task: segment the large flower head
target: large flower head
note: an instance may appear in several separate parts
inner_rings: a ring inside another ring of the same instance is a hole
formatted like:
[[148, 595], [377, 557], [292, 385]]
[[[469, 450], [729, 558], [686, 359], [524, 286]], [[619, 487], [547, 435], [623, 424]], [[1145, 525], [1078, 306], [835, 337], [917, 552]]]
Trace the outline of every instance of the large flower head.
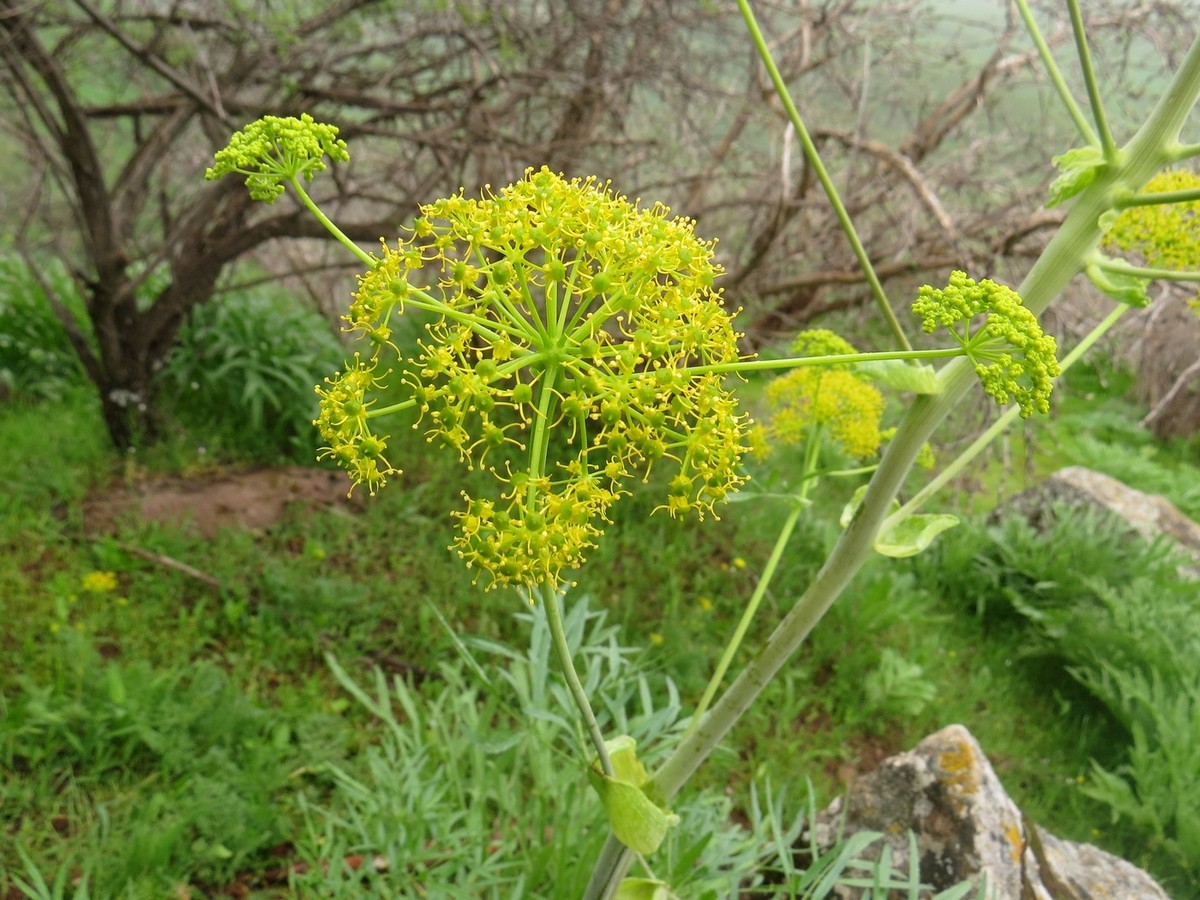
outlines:
[[[455, 547], [468, 564], [488, 574], [491, 586], [556, 582], [562, 570], [579, 566], [627, 483], [662, 465], [672, 470], [665, 507], [671, 514], [708, 513], [742, 481], [738, 468], [745, 422], [716, 367], [738, 360], [737, 335], [713, 282], [722, 271], [713, 258], [713, 244], [696, 238], [691, 220], [671, 217], [664, 206], [640, 207], [590, 178], [568, 180], [544, 168], [527, 171], [525, 179], [477, 200], [457, 195], [423, 206], [409, 237], [383, 247], [376, 266], [361, 278], [346, 321], [378, 350], [390, 342], [392, 317], [410, 306], [436, 314], [403, 378], [429, 439], [453, 448], [465, 463], [495, 476], [496, 492], [486, 497], [465, 496]], [[362, 361], [323, 389], [320, 425], [332, 455], [372, 489], [393, 469], [381, 459], [386, 439], [369, 431], [366, 401], [356, 390], [387, 379]], [[347, 437], [369, 435], [375, 453], [361, 470], [365, 437]]]

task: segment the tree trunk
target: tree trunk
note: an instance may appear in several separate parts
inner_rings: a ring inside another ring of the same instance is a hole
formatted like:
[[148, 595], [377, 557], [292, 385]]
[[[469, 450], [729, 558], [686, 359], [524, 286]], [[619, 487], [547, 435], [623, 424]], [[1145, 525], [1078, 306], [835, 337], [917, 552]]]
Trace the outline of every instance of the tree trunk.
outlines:
[[154, 441], [160, 435], [162, 423], [152, 396], [152, 390], [147, 377], [139, 377], [143, 373], [130, 373], [130, 377], [110, 380], [97, 384], [105, 426], [114, 447], [123, 452]]

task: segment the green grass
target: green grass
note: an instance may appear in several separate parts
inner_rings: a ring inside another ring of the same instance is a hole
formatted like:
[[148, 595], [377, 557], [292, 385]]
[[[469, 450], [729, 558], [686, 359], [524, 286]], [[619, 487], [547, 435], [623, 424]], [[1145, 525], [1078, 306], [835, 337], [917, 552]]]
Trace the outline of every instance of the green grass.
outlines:
[[1164, 494], [1188, 517], [1200, 521], [1200, 435], [1160, 442], [1137, 424], [1145, 409], [1131, 398], [1134, 378], [1130, 372], [1102, 361], [1092, 365], [1077, 365], [1064, 376], [1056, 387], [1052, 414], [1048, 421], [1033, 421], [1024, 427], [1017, 425], [990, 451], [984, 473], [975, 472], [975, 511], [986, 512], [996, 496], [1013, 493], [1037, 483], [1045, 476], [1065, 466], [1080, 465], [1101, 471], [1142, 492]]
[[[0, 890], [86, 875], [95, 896], [158, 897], [187, 886], [195, 897], [216, 895], [235, 883], [254, 896], [357, 896], [364, 876], [384, 891], [399, 875], [351, 873], [346, 861], [382, 855], [432, 884], [456, 885], [477, 897], [573, 888], [602, 835], [598, 806], [565, 752], [584, 743], [558, 683], [530, 651], [531, 613], [511, 592], [481, 593], [451, 551], [447, 504], [465, 485], [458, 465], [431, 455], [420, 434], [402, 431], [393, 444], [407, 472], [357, 515], [297, 510], [264, 534], [229, 530], [206, 542], [164, 525], [132, 524], [111, 537], [84, 537], [79, 506], [88, 490], [138, 469], [108, 451], [90, 395], [74, 391], [56, 402], [11, 404], [0, 409], [0, 437], [20, 477], [0, 494], [0, 593], [9, 625], [0, 636], [0, 815]], [[763, 781], [791, 786], [792, 816], [803, 806], [804, 779], [827, 801], [850, 774], [954, 721], [976, 733], [1017, 802], [1048, 829], [1154, 866], [1183, 894], [1196, 885], [1128, 814], [1110, 827], [1110, 806], [1095, 798], [1093, 760], [1110, 771], [1126, 763], [1128, 728], [1112, 705], [1067, 671], [1080, 657], [1029, 652], [1034, 632], [1000, 592], [981, 603], [980, 558], [998, 546], [982, 524], [945, 534], [927, 557], [871, 564], [678, 803], [686, 821], [660, 863], [688, 896], [721, 896], [770, 849], [733, 823], [753, 820]], [[609, 727], [637, 733], [649, 753], [698, 697], [764, 561], [784, 512], [767, 504], [734, 504], [714, 523], [675, 522], [652, 511], [653, 486], [618, 505], [614, 524], [568, 598], [568, 609], [591, 634], [588, 669], [612, 672], [601, 709]], [[1080, 461], [1085, 421], [1110, 472], [1164, 488], [1187, 510], [1199, 495], [1188, 444], [1159, 446], [1122, 425], [1129, 412], [1081, 377], [1037, 440], [1057, 465]], [[803, 586], [836, 534], [825, 515], [841, 507], [839, 497], [802, 523], [742, 653], [749, 653]], [[130, 552], [129, 546], [178, 559], [219, 580], [220, 590]], [[186, 438], [155, 456], [158, 466], [193, 467]], [[1012, 474], [996, 459], [980, 475], [985, 497]], [[87, 591], [83, 578], [96, 571], [116, 573], [116, 590]], [[442, 621], [471, 640], [456, 645]], [[1015, 572], [1030, 550], [1002, 563]]]

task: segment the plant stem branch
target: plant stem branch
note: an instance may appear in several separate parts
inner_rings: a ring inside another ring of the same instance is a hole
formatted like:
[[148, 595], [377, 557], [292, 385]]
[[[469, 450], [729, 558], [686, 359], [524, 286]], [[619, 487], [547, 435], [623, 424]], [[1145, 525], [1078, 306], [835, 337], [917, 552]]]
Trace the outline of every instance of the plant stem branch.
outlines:
[[754, 43], [805, 153], [830, 202], [832, 208], [848, 240], [880, 310], [899, 344], [905, 349], [911, 349], [911, 345], [895, 313], [850, 217], [809, 133], [774, 60], [765, 38], [759, 27], [748, 0], [737, 1]]
[[700, 723], [719, 687], [726, 673], [773, 578], [787, 544], [802, 512], [807, 505], [792, 497], [793, 507], [779, 533], [774, 546], [753, 593], [694, 712], [685, 735], [690, 735]]
[[[1016, 419], [1020, 411], [1019, 406], [1013, 405], [1008, 408], [991, 426], [982, 433], [949, 464], [923, 487], [897, 511], [884, 520], [880, 530], [884, 532], [919, 510], [927, 500], [950, 481], [971, 462], [1000, 434]], [[1119, 304], [1061, 361], [1060, 368], [1064, 373], [1082, 357], [1131, 307], [1125, 304]]]
[[[582, 717], [598, 756], [603, 772], [612, 777], [613, 771], [604, 738], [574, 665], [564, 629], [558, 588], [549, 582], [543, 582], [539, 587], [559, 664], [573, 699]], [[538, 483], [545, 469], [549, 438], [549, 409], [560, 370], [558, 365], [551, 363], [544, 371], [541, 384], [537, 417], [530, 442], [528, 504], [532, 509], [538, 490]]]
[[[653, 776], [654, 786], [665, 801], [674, 796], [715, 748], [800, 644], [872, 553], [872, 543], [924, 442], [976, 382], [971, 362], [958, 358], [943, 368], [938, 376], [944, 391], [935, 395], [919, 395], [914, 399], [888, 448], [855, 516], [811, 584], [695, 731], [681, 742]], [[1175, 76], [1139, 131], [1120, 154], [1120, 164], [1107, 168], [1077, 198], [1063, 223], [1017, 290], [1033, 314], [1040, 314], [1077, 274], [1100, 239], [1099, 217], [1111, 208], [1113, 190], [1119, 187], [1144, 184], [1157, 169], [1170, 160], [1181, 129], [1200, 96], [1200, 40], [1196, 39]], [[614, 895], [632, 856], [611, 834], [598, 860], [585, 900], [606, 900]]]
[[1085, 28], [1078, 0], [1067, 0], [1077, 52], [1088, 93], [1093, 115], [1099, 134], [1099, 140], [1106, 160], [1111, 164], [1115, 164], [1117, 160], [1117, 149], [1105, 114], [1098, 83], [1093, 66]]
[[1105, 257], [1092, 259], [1092, 264], [1103, 270], [1149, 280], [1159, 280], [1183, 282], [1189, 282], [1200, 281], [1200, 270], [1180, 270], [1137, 266], [1121, 260]]
[[694, 375], [713, 373], [724, 373], [785, 370], [807, 366], [825, 366], [833, 364], [856, 363], [889, 360], [913, 360], [950, 359], [966, 355], [963, 347], [939, 349], [867, 352], [863, 353], [770, 359], [758, 359], [684, 367], [674, 370], [677, 374]]
[[1171, 153], [1169, 158], [1173, 161], [1180, 161], [1198, 156], [1200, 156], [1200, 143], [1194, 144], [1178, 145]]
[[605, 776], [613, 777], [614, 772], [605, 741], [588, 698], [574, 666], [563, 623], [559, 593], [556, 587], [548, 582], [543, 582], [540, 588], [549, 628], [562, 672], [566, 680], [574, 701], [583, 718]]
[[305, 189], [300, 178], [296, 176], [290, 176], [289, 181], [302, 203], [335, 238], [355, 255], [370, 269], [374, 269], [380, 262], [361, 248], [334, 224], [315, 203]]
[[1115, 199], [1114, 206], [1119, 209], [1142, 206], [1159, 205], [1200, 201], [1200, 188], [1192, 188], [1165, 192], [1137, 193]]
[[414, 407], [417, 401], [412, 398], [383, 407], [371, 408], [366, 411], [366, 417], [369, 419], [399, 412]]
[[1082, 137], [1090, 144], [1099, 143], [1095, 132], [1067, 85], [1064, 77], [1052, 55], [1051, 51], [1033, 16], [1027, 0], [1016, 0], [1019, 10], [1028, 32], [1038, 51], [1045, 69], [1068, 113]]

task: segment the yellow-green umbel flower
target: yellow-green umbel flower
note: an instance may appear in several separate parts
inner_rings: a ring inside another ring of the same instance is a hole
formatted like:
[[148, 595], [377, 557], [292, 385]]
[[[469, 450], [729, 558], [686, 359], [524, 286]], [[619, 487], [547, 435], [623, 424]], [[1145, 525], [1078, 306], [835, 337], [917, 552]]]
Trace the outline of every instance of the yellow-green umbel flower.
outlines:
[[[912, 307], [913, 312], [922, 318], [922, 328], [927, 334], [944, 327], [965, 349], [986, 392], [1002, 405], [1012, 400], [1018, 403], [1022, 417], [1028, 418], [1035, 410], [1047, 414], [1053, 381], [1060, 373], [1055, 339], [1043, 332], [1034, 314], [1024, 307], [1020, 297], [1009, 288], [987, 279], [977, 282], [960, 271], [954, 271], [945, 289], [922, 286]], [[971, 331], [980, 316], [983, 320]]]
[[317, 386], [317, 393], [321, 399], [319, 417], [313, 421], [326, 445], [317, 458], [330, 457], [352, 474], [352, 485], [364, 484], [373, 496], [385, 482], [388, 475], [397, 472], [385, 458], [386, 437], [374, 434], [369, 425], [367, 412], [373, 401], [368, 398], [371, 391], [381, 386], [375, 360], [365, 364], [356, 353], [353, 366], [325, 381], [325, 387]]
[[284, 191], [284, 183], [295, 178], [313, 179], [314, 173], [325, 170], [324, 156], [336, 161], [349, 160], [346, 142], [337, 138], [339, 129], [332, 125], [315, 122], [306, 112], [300, 118], [265, 116], [235, 133], [226, 147], [216, 153], [214, 166], [206, 170], [206, 179], [213, 180], [233, 172], [246, 175], [246, 184], [253, 199], [271, 203]]
[[[829, 365], [797, 368], [775, 379], [766, 388], [765, 397], [769, 414], [753, 440], [771, 446], [800, 445], [812, 438], [818, 428], [848, 455], [860, 459], [873, 455], [880, 446], [880, 423], [885, 404], [882, 395], [867, 379], [857, 374], [850, 363], [834, 363]], [[801, 332], [793, 342], [792, 351], [799, 356], [819, 356], [853, 354], [857, 352], [851, 344], [829, 330], [815, 329]]]
[[[1200, 268], [1200, 201], [1132, 206], [1122, 211], [1107, 229], [1103, 240], [1108, 248], [1139, 254], [1149, 266], [1168, 269], [1183, 270]], [[1188, 170], [1174, 170], [1159, 173], [1144, 186], [1140, 193], [1165, 193], [1200, 188], [1200, 175]]]
[[[345, 320], [377, 350], [390, 342], [392, 316], [411, 306], [436, 314], [403, 377], [428, 438], [454, 449], [469, 467], [493, 474], [497, 492], [487, 497], [465, 496], [455, 547], [467, 564], [487, 573], [490, 586], [556, 583], [563, 570], [578, 567], [628, 483], [662, 464], [673, 471], [664, 507], [672, 514], [707, 514], [739, 484], [744, 421], [720, 374], [689, 369], [737, 361], [737, 335], [713, 282], [722, 271], [713, 258], [713, 244], [696, 238], [691, 220], [671, 217], [664, 206], [640, 207], [592, 179], [568, 180], [544, 168], [527, 171], [525, 179], [477, 200], [456, 195], [422, 207], [409, 236], [383, 248], [374, 268], [362, 277]], [[354, 469], [364, 454], [367, 412], [357, 388], [386, 379], [361, 362], [322, 393], [320, 425], [331, 455], [373, 488], [390, 470], [377, 447], [378, 467], [365, 472]]]

